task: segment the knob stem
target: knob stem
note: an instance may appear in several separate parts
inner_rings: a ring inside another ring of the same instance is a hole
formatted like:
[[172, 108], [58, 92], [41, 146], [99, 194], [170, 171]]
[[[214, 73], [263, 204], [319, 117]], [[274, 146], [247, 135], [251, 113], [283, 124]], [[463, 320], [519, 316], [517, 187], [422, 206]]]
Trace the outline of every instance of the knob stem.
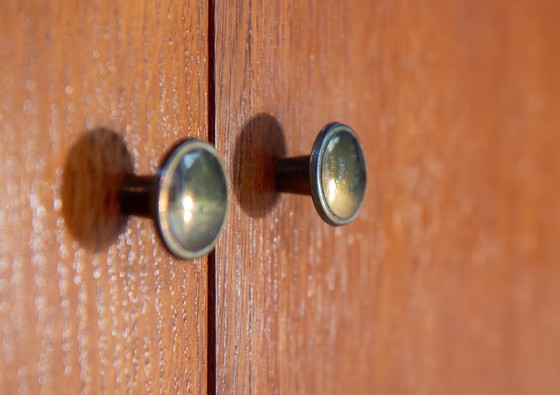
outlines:
[[283, 158], [278, 161], [275, 171], [275, 180], [277, 191], [304, 195], [311, 195], [310, 182], [310, 156], [298, 156], [300, 157]]
[[124, 180], [120, 190], [120, 203], [122, 212], [127, 215], [135, 215], [150, 218], [154, 218], [155, 208], [157, 197], [155, 194], [157, 190], [157, 186], [159, 177], [155, 176], [145, 176], [127, 175]]

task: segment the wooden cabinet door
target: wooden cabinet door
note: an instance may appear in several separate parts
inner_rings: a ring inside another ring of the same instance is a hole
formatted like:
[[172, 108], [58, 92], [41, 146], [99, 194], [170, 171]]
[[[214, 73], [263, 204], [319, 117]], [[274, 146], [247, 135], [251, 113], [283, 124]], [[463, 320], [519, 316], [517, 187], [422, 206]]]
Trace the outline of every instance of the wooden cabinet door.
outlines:
[[[559, 393], [560, 352], [560, 208], [560, 156], [557, 151], [560, 143], [560, 3], [554, 0], [539, 1], [315, 1], [237, 0], [215, 4], [215, 140], [231, 171], [234, 191], [229, 224], [215, 254], [215, 359], [212, 363], [217, 393], [410, 393], [419, 394], [484, 393]], [[364, 207], [355, 222], [340, 228], [329, 227], [317, 216], [310, 198], [273, 193], [273, 164], [279, 156], [309, 154], [315, 136], [324, 124], [334, 120], [348, 123], [359, 133], [366, 152], [368, 183]]]
[[208, 10], [206, 2], [166, 0], [129, 2], [118, 0], [76, 1], [7, 0], [0, 3], [0, 239], [0, 394], [31, 393], [155, 393], [206, 392], [207, 318], [207, 258], [184, 263], [175, 259], [162, 247], [150, 222], [131, 217], [127, 222], [115, 217], [116, 202], [110, 199], [124, 170], [147, 174], [155, 171], [166, 150], [178, 140], [190, 137], [207, 138], [207, 100]]
[[[559, 393], [560, 323], [556, 309], [560, 302], [560, 189], [559, 185], [560, 101], [560, 7], [556, 1], [434, 1], [424, 4], [402, 1], [320, 1], [236, 0], [227, 2], [102, 0], [83, 2], [9, 0], [0, 5], [0, 186], [0, 393], [200, 393]], [[119, 218], [114, 195], [124, 172], [153, 173], [168, 147], [188, 136], [215, 141], [230, 172], [233, 190], [228, 225], [214, 255], [196, 261], [178, 262], [162, 247], [149, 220]], [[366, 152], [368, 183], [364, 207], [355, 222], [340, 228], [329, 227], [317, 216], [310, 198], [274, 193], [273, 169], [278, 157], [307, 154], [319, 129], [332, 119], [350, 124], [359, 134]]]

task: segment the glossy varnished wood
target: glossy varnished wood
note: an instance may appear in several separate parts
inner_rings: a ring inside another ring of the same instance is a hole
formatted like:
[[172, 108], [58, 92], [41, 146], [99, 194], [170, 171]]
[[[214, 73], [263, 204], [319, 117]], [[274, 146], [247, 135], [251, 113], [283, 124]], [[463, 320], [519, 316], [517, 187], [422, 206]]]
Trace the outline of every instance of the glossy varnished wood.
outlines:
[[140, 219], [120, 220], [115, 192], [124, 172], [134, 169], [139, 174], [153, 173], [169, 147], [185, 137], [207, 138], [207, 3], [198, 1], [94, 1], [80, 2], [11, 0], [0, 3], [0, 185], [0, 393], [153, 393], [206, 392], [207, 319], [206, 290], [206, 259], [188, 262], [177, 261], [163, 248], [150, 221]]
[[[560, 300], [560, 208], [560, 158], [557, 153], [560, 142], [560, 55], [559, 4], [554, 1], [438, 1], [426, 3], [399, 1], [343, 2], [261, 1], [216, 2], [216, 142], [231, 170], [236, 199], [232, 202], [230, 222], [216, 254], [216, 382], [218, 393], [559, 393], [558, 367], [560, 363], [560, 322], [557, 311]], [[320, 127], [332, 120], [344, 122], [356, 129], [365, 147], [369, 182], [363, 211], [352, 225], [334, 229], [321, 222], [308, 197], [273, 194], [268, 178], [272, 179], [274, 162], [283, 152], [291, 156], [307, 154]]]

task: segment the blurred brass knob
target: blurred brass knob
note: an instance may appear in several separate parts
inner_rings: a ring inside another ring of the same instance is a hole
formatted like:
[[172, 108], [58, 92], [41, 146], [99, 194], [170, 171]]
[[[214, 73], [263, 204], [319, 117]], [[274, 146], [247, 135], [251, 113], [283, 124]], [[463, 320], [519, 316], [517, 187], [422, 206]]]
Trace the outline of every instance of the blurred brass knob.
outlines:
[[193, 259], [206, 254], [212, 250], [223, 229], [227, 215], [230, 195], [229, 183], [223, 163], [214, 147], [203, 141], [193, 139], [182, 142], [171, 151], [155, 176], [142, 176], [130, 175], [125, 178], [120, 191], [121, 208], [124, 213], [152, 218], [155, 223], [162, 241], [172, 254], [181, 259]]
[[323, 127], [316, 138], [310, 156], [293, 157], [281, 159], [277, 164], [275, 174], [276, 189], [283, 192], [311, 195], [316, 209], [322, 219], [330, 225], [337, 226], [347, 224], [356, 217], [362, 204], [366, 186], [366, 166], [362, 146], [355, 132], [348, 126], [341, 123], [333, 122]]

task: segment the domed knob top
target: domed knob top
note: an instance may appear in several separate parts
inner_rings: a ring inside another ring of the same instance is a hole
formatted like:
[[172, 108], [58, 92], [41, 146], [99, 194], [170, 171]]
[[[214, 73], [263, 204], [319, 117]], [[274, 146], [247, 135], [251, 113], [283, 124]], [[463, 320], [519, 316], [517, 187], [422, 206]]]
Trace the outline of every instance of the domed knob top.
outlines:
[[310, 158], [310, 187], [315, 207], [322, 218], [331, 225], [343, 225], [351, 221], [356, 217], [363, 201], [366, 183], [366, 166], [362, 147], [356, 134], [349, 126], [334, 122], [326, 125], [320, 132], [315, 141]]
[[157, 204], [158, 227], [163, 240], [172, 253], [177, 256], [189, 259], [206, 254], [213, 248], [223, 228], [228, 210], [229, 188], [225, 170], [221, 160], [213, 147], [206, 143], [196, 140], [188, 140], [177, 147], [169, 156], [160, 170], [159, 193]]

